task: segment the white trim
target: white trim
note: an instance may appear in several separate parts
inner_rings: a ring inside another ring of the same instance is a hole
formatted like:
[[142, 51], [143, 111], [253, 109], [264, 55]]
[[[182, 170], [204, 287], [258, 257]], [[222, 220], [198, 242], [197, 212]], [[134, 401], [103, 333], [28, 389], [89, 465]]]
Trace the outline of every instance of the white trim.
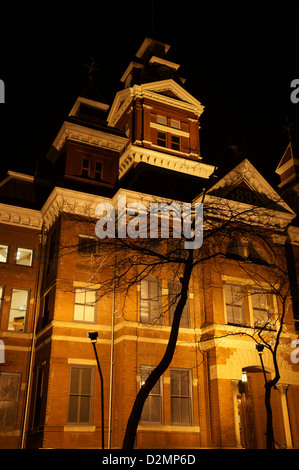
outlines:
[[[108, 125], [114, 127], [121, 116], [134, 98], [148, 98], [154, 101], [165, 104], [172, 107], [182, 109], [192, 113], [198, 117], [202, 114], [204, 107], [201, 103], [172, 79], [157, 81], [139, 85], [119, 91], [116, 95], [107, 119]], [[171, 91], [180, 99], [176, 99], [160, 93], [162, 93], [166, 91]]]
[[152, 56], [150, 60], [149, 59], [149, 63], [156, 63], [167, 66], [168, 67], [175, 70], [178, 70], [180, 66], [180, 64], [175, 63], [156, 56]]
[[[191, 433], [189, 434], [196, 433], [196, 434], [200, 433], [200, 426], [198, 426], [190, 424], [189, 426], [179, 425], [160, 425], [144, 424], [140, 424], [139, 426], [138, 424], [137, 432], [153, 432], [157, 433], [158, 432], [177, 433], [181, 434], [182, 433]], [[191, 411], [192, 411], [193, 414], [193, 408]]]
[[109, 109], [109, 105], [104, 103], [102, 103], [79, 96], [76, 101], [69, 114], [69, 116], [74, 116], [76, 115], [78, 110], [81, 103], [85, 104], [91, 107], [91, 108], [95, 108], [101, 110], [106, 111]]
[[91, 145], [102, 148], [118, 152], [121, 152], [124, 148], [128, 141], [127, 137], [118, 136], [108, 132], [105, 132], [65, 121], [61, 127], [46, 157], [49, 160], [53, 163], [55, 163], [59, 152], [67, 140], [70, 140]]
[[121, 156], [119, 162], [119, 179], [128, 171], [130, 167], [136, 163], [142, 162], [159, 167], [207, 179], [213, 172], [215, 167], [201, 162], [178, 156], [151, 149], [142, 148], [131, 144]]
[[171, 127], [153, 122], [150, 122], [150, 127], [169, 133], [185, 137], [189, 138], [191, 133], [183, 131], [177, 128]]
[[136, 57], [141, 58], [146, 50], [150, 44], [159, 44], [164, 46], [164, 52], [167, 53], [171, 46], [169, 45], [146, 37], [136, 53]]
[[24, 208], [20, 206], [14, 206], [0, 203], [0, 223], [12, 225], [28, 227], [34, 229], [41, 230], [43, 220], [40, 211], [32, 209]]

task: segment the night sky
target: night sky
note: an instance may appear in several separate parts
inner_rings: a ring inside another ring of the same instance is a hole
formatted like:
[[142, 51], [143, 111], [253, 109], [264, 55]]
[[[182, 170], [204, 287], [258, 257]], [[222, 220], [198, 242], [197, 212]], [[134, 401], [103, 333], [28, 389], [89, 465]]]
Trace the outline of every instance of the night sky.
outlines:
[[185, 88], [206, 107], [201, 119], [201, 149], [204, 162], [224, 166], [233, 156], [237, 162], [247, 157], [274, 187], [279, 181], [274, 172], [288, 143], [288, 134], [284, 130], [287, 115], [294, 128], [292, 134], [294, 142], [299, 141], [299, 105], [291, 102], [291, 81], [299, 77], [299, 6], [295, 7], [288, 2], [271, 2], [271, 9], [261, 8], [261, 3], [239, 2], [229, 6], [228, 2], [191, 2], [145, 1], [136, 2], [100, 2], [20, 3], [2, 6], [1, 23], [0, 79], [5, 81], [6, 103], [0, 105], [1, 139], [1, 177], [5, 176], [7, 169], [21, 170], [30, 173], [34, 172], [36, 160], [44, 157], [75, 100], [88, 83], [88, 69], [82, 65], [90, 63], [90, 56], [94, 53], [97, 70], [94, 74], [94, 84], [110, 104], [122, 86], [120, 78], [146, 36], [171, 44], [169, 59], [181, 64], [180, 75], [187, 79]]

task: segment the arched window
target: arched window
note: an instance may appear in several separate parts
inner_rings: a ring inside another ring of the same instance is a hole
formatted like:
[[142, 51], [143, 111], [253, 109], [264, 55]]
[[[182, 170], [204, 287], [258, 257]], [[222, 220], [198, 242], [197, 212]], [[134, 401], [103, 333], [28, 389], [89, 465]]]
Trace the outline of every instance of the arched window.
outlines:
[[257, 264], [268, 264], [266, 259], [260, 248], [259, 248], [250, 241], [244, 240], [232, 240], [229, 244], [227, 248], [226, 253], [227, 258], [242, 261], [250, 261]]

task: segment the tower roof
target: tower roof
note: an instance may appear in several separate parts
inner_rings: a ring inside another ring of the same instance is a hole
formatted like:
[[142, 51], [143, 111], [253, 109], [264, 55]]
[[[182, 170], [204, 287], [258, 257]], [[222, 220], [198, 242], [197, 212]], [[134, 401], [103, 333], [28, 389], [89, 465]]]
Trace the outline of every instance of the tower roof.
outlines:
[[147, 83], [167, 79], [172, 79], [181, 85], [185, 83], [185, 79], [179, 77], [177, 72], [180, 66], [180, 65], [169, 60], [167, 54], [171, 45], [146, 37], [136, 53], [135, 60], [131, 61], [129, 65], [120, 80], [124, 83], [125, 88], [133, 86], [135, 84]]

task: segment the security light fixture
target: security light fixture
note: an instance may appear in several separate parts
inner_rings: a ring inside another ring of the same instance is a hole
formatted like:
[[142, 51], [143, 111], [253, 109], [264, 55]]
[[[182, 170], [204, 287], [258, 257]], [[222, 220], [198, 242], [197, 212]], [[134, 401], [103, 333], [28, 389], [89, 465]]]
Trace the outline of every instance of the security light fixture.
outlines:
[[87, 334], [89, 339], [90, 339], [92, 343], [96, 343], [98, 336], [98, 332], [96, 331], [89, 331]]

